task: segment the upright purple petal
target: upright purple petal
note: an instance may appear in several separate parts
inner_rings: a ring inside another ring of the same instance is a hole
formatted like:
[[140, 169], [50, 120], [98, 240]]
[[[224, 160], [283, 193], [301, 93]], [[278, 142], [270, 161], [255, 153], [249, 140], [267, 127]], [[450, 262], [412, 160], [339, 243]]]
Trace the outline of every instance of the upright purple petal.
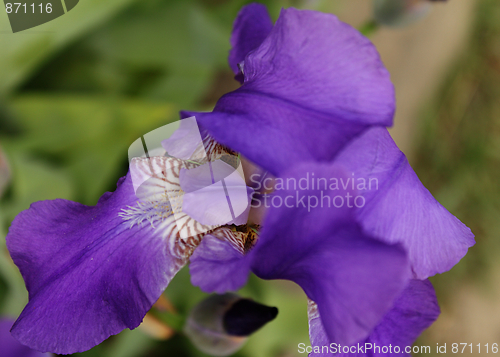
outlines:
[[[423, 331], [429, 327], [439, 316], [440, 311], [432, 284], [427, 280], [411, 280], [408, 286], [398, 298], [391, 309], [383, 318], [367, 339], [356, 344], [352, 347], [350, 352], [340, 353], [337, 356], [354, 357], [386, 357], [411, 356], [408, 350]], [[310, 338], [312, 346], [330, 346], [330, 342], [324, 329], [318, 312], [314, 305], [310, 303], [309, 314]], [[311, 353], [309, 357], [324, 357], [333, 355], [324, 349], [323, 353]], [[382, 349], [390, 347], [389, 352]]]
[[273, 23], [265, 6], [257, 3], [253, 3], [246, 6], [241, 9], [233, 25], [233, 32], [231, 38], [231, 44], [232, 48], [229, 54], [229, 64], [235, 75], [239, 75], [240, 71], [238, 66], [250, 52], [260, 46], [260, 45], [270, 33], [273, 27]]
[[394, 89], [388, 73], [380, 59], [377, 50], [370, 41], [349, 25], [342, 22], [333, 15], [314, 11], [290, 8], [283, 10], [270, 34], [258, 49], [248, 55], [245, 61], [245, 83], [240, 91], [264, 94], [293, 102], [298, 106], [325, 113], [347, 121], [357, 121], [374, 125], [381, 124], [388, 126], [392, 124], [394, 112]]
[[261, 45], [246, 57], [244, 67], [245, 82], [239, 89], [222, 97], [212, 113], [193, 113], [201, 126], [208, 130], [217, 141], [241, 153], [250, 160], [277, 176], [291, 165], [311, 160], [330, 161], [347, 142], [371, 125], [391, 125], [395, 105], [394, 90], [387, 71], [384, 67], [374, 46], [355, 29], [339, 21], [334, 15], [290, 8], [282, 11], [281, 15], [271, 32]]
[[10, 330], [13, 324], [14, 324], [14, 320], [9, 319], [5, 318], [0, 318], [0, 357], [50, 357], [52, 354], [39, 352], [21, 344], [11, 335]]
[[[328, 205], [324, 197], [351, 194], [355, 192], [321, 189], [316, 185], [315, 189], [303, 190], [285, 189], [276, 191], [274, 195], [282, 200], [274, 200], [263, 223], [263, 228], [256, 246], [249, 254], [252, 260], [251, 268], [256, 275], [264, 279], [285, 279], [293, 281], [301, 286], [309, 298], [317, 302], [324, 326], [330, 340], [342, 344], [350, 344], [366, 338], [392, 305], [394, 300], [402, 291], [407, 283], [409, 275], [408, 264], [405, 252], [399, 247], [382, 243], [365, 234], [355, 220], [354, 212], [345, 205], [338, 208]], [[298, 182], [308, 174], [317, 178], [346, 178], [345, 174], [336, 168], [323, 165], [305, 164], [297, 167], [284, 176], [286, 182]], [[297, 203], [300, 197], [304, 197], [304, 204]], [[316, 207], [311, 208], [309, 202], [317, 203]]]
[[25, 345], [38, 350], [66, 354], [87, 350], [126, 328], [135, 329], [163, 291], [173, 276], [186, 261], [190, 242], [175, 241], [176, 225], [170, 220], [138, 204], [129, 175], [120, 180], [116, 192], [104, 194], [95, 207], [86, 206], [66, 200], [43, 201], [32, 204], [29, 209], [19, 214], [14, 221], [7, 237], [7, 245], [13, 259], [24, 277], [30, 300], [12, 329], [12, 334]]
[[[450, 270], [466, 253], [469, 247], [475, 244], [474, 237], [469, 228], [439, 204], [422, 184], [408, 162], [403, 153], [399, 150], [386, 129], [374, 127], [352, 142], [339, 156], [334, 162], [350, 170], [357, 178], [365, 181], [367, 186], [372, 182], [372, 189], [362, 191], [367, 203], [358, 213], [359, 221], [368, 233], [381, 239], [388, 243], [401, 243], [407, 249], [415, 278], [422, 279]], [[361, 180], [356, 184], [362, 184]]]

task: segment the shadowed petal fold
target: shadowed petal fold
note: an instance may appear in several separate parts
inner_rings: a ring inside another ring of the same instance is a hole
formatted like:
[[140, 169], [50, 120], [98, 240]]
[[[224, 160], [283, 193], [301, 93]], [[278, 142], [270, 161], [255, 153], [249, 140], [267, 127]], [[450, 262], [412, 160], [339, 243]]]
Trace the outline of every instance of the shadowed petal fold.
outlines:
[[388, 243], [400, 243], [407, 249], [415, 278], [423, 279], [451, 269], [467, 252], [468, 248], [475, 244], [474, 236], [468, 227], [445, 209], [422, 184], [408, 162], [404, 154], [399, 150], [386, 129], [380, 128], [372, 128], [357, 139], [353, 140], [338, 157], [334, 162], [346, 168], [357, 177], [373, 183], [372, 189], [362, 191], [367, 203], [358, 213], [358, 219], [368, 233], [379, 238]]
[[213, 233], [205, 236], [200, 244], [196, 249], [190, 259], [190, 271], [192, 284], [201, 288], [204, 292], [211, 293], [213, 292], [221, 294], [230, 291], [236, 291], [246, 284], [250, 271], [250, 262], [247, 256], [244, 255], [244, 247], [240, 244], [236, 244], [230, 241], [238, 240], [238, 236], [228, 228], [221, 228]]
[[[264, 279], [285, 279], [293, 281], [302, 287], [308, 297], [317, 302], [329, 340], [344, 344], [351, 344], [367, 337], [372, 330], [392, 305], [395, 298], [402, 292], [408, 281], [409, 271], [405, 252], [399, 246], [393, 246], [380, 242], [365, 234], [355, 220], [354, 212], [346, 206], [338, 208], [327, 206], [326, 201], [319, 207], [322, 197], [351, 194], [355, 192], [321, 190], [317, 188], [308, 190], [281, 190], [274, 192], [286, 204], [271, 207], [264, 221], [262, 231], [256, 246], [249, 254], [252, 260], [251, 268], [256, 275]], [[317, 178], [348, 177], [343, 172], [330, 166], [308, 164], [299, 166], [283, 177], [296, 182], [308, 175]], [[296, 203], [295, 197], [304, 197], [305, 206], [310, 201], [318, 202], [317, 208], [310, 209]]]
[[87, 350], [126, 328], [135, 329], [141, 322], [144, 316], [166, 287], [173, 276], [185, 262], [190, 249], [189, 242], [171, 242], [176, 232], [176, 226], [171, 219], [152, 221], [151, 212], [144, 212], [145, 207], [138, 206], [129, 174], [120, 180], [116, 192], [103, 195], [96, 206], [92, 207], [65, 200], [44, 201], [35, 203], [27, 210], [19, 214], [12, 224], [7, 239], [7, 245], [13, 259], [24, 277], [30, 300], [12, 329], [13, 335], [24, 344], [38, 350], [66, 354]]
[[[359, 342], [359, 345], [363, 347], [359, 352], [356, 343], [352, 353], [339, 353], [338, 356], [353, 357], [384, 357], [411, 356], [405, 349], [413, 344], [420, 334], [426, 329], [438, 318], [440, 311], [432, 284], [427, 280], [411, 280], [408, 286], [397, 299], [392, 307], [366, 340]], [[323, 327], [318, 311], [314, 303], [310, 302], [308, 311], [309, 315], [310, 340], [312, 346], [329, 346], [330, 342]], [[364, 348], [368, 343], [373, 346], [386, 347], [392, 346], [393, 353], [384, 353], [374, 349], [368, 350]], [[311, 353], [309, 357], [321, 357], [332, 356], [332, 353]], [[395, 348], [399, 347], [399, 353], [394, 352]]]

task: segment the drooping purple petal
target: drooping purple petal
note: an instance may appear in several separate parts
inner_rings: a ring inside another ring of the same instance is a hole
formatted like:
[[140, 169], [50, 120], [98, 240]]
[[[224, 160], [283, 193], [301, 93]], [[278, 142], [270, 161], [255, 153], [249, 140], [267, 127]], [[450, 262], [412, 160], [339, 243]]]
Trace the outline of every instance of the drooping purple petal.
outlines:
[[[386, 357], [411, 356], [407, 348], [411, 346], [421, 333], [435, 321], [439, 315], [440, 311], [432, 284], [427, 280], [411, 280], [408, 286], [397, 299], [393, 306], [376, 327], [367, 339], [349, 347], [351, 352], [339, 353], [338, 356], [353, 357]], [[330, 342], [323, 327], [319, 314], [314, 304], [310, 304], [309, 311], [310, 340], [312, 346], [330, 346]], [[321, 348], [319, 353], [311, 353], [309, 357], [320, 357], [333, 356], [325, 348], [321, 354]], [[338, 350], [339, 346], [333, 346], [338, 352], [343, 352]], [[387, 351], [383, 349], [388, 347], [392, 348]]]
[[52, 354], [39, 352], [21, 344], [11, 335], [10, 330], [13, 324], [14, 324], [14, 320], [9, 319], [5, 318], [0, 318], [0, 356], [5, 357], [50, 357]]
[[234, 233], [227, 228], [221, 228], [226, 232], [216, 232], [205, 236], [200, 244], [193, 253], [190, 259], [190, 271], [192, 284], [199, 287], [204, 291], [210, 293], [214, 292], [221, 294], [230, 291], [235, 291], [241, 288], [247, 281], [250, 271], [250, 262], [247, 256], [245, 256], [241, 244], [237, 248], [233, 240], [239, 236], [234, 236], [232, 241], [227, 239], [227, 235]]
[[265, 6], [257, 3], [253, 3], [246, 6], [241, 9], [233, 25], [233, 32], [231, 38], [231, 44], [232, 48], [229, 54], [229, 64], [235, 75], [239, 75], [240, 71], [238, 66], [245, 58], [247, 54], [258, 47], [270, 33], [273, 27], [273, 23]]
[[292, 164], [313, 160], [324, 161], [332, 160], [337, 152], [351, 139], [371, 125], [391, 126], [395, 103], [393, 86], [374, 46], [356, 30], [340, 21], [333, 15], [310, 11], [301, 11], [290, 8], [283, 11], [272, 31], [260, 46], [246, 57], [244, 66], [245, 82], [239, 89], [222, 97], [212, 113], [184, 113], [184, 115], [196, 115], [199, 124], [210, 132], [217, 141], [241, 153], [250, 160], [277, 176]]
[[409, 253], [409, 257], [415, 278], [422, 279], [447, 271], [457, 263], [474, 243], [474, 237], [469, 228], [439, 204], [422, 184], [404, 156], [392, 139], [385, 128], [373, 128], [349, 144], [335, 161], [353, 173], [357, 179], [356, 184], [362, 185], [364, 179], [367, 189], [370, 182], [373, 188], [360, 191], [366, 199], [366, 204], [358, 213], [359, 221], [368, 233], [381, 239], [388, 243], [402, 243]]
[[[402, 292], [408, 281], [409, 271], [405, 252], [399, 247], [380, 242], [365, 234], [356, 222], [354, 213], [347, 203], [342, 206], [340, 200], [336, 201], [338, 208], [328, 204], [324, 197], [333, 197], [351, 195], [351, 207], [354, 192], [347, 190], [331, 190], [315, 185], [314, 189], [304, 190], [289, 188], [275, 191], [275, 196], [282, 200], [271, 199], [272, 204], [264, 221], [262, 231], [256, 246], [249, 254], [252, 260], [251, 268], [256, 275], [265, 279], [285, 279], [294, 281], [302, 287], [309, 298], [317, 302], [327, 334], [331, 341], [343, 344], [350, 344], [367, 337], [372, 330], [392, 305], [395, 298]], [[345, 173], [330, 165], [304, 164], [298, 166], [285, 175], [285, 182], [298, 182], [306, 177], [325, 178], [347, 178]], [[299, 203], [300, 197], [305, 201]]]
[[24, 344], [38, 350], [65, 354], [87, 350], [126, 328], [136, 328], [152, 305], [159, 297], [173, 276], [186, 261], [196, 237], [186, 241], [179, 241], [176, 232], [176, 225], [171, 218], [163, 217], [151, 207], [138, 205], [129, 174], [120, 180], [116, 192], [103, 195], [95, 207], [85, 206], [71, 201], [59, 200], [37, 202], [16, 217], [7, 236], [7, 246], [14, 261], [23, 275], [29, 294], [30, 300], [12, 329], [13, 335]]

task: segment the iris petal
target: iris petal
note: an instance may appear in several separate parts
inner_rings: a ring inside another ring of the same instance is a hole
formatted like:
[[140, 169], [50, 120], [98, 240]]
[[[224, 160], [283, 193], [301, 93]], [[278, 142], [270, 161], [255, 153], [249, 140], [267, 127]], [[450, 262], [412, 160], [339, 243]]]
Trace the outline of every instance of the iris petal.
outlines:
[[356, 121], [374, 125], [379, 124], [387, 126], [392, 124], [394, 109], [394, 87], [374, 45], [355, 29], [337, 19], [334, 15], [313, 11], [290, 8], [282, 10], [281, 14], [270, 34], [257, 50], [250, 53], [245, 60], [245, 84], [237, 91], [244, 92], [256, 92], [287, 100], [310, 110], [329, 114], [347, 121]]
[[[308, 297], [317, 302], [329, 340], [342, 344], [349, 344], [365, 339], [391, 306], [394, 300], [406, 286], [409, 276], [408, 264], [404, 250], [399, 247], [380, 242], [365, 234], [356, 222], [353, 210], [346, 206], [335, 208], [325, 204], [319, 205], [325, 195], [345, 195], [348, 191], [325, 192], [317, 188], [306, 190], [279, 190], [274, 193], [285, 205], [271, 207], [264, 221], [262, 231], [256, 246], [249, 254], [252, 260], [251, 268], [256, 275], [264, 279], [285, 279], [293, 281], [302, 287]], [[286, 182], [298, 182], [308, 174], [316, 178], [346, 177], [345, 173], [337, 168], [324, 165], [308, 164], [299, 166], [284, 175]], [[313, 196], [318, 204], [316, 208], [310, 210], [299, 204], [293, 204], [287, 197], [297, 197], [304, 197], [307, 203]]]
[[0, 321], [0, 337], [1, 357], [50, 357], [51, 355], [47, 353], [43, 353], [33, 350], [28, 347], [21, 344], [11, 336], [10, 330], [14, 322], [14, 321], [3, 317]]
[[[408, 286], [397, 299], [391, 309], [383, 318], [366, 340], [359, 343], [363, 348], [358, 354], [357, 344], [354, 353], [340, 353], [338, 356], [366, 357], [371, 356], [411, 356], [411, 353], [404, 353], [407, 346], [411, 346], [420, 334], [436, 320], [440, 312], [435, 293], [431, 283], [427, 280], [411, 280]], [[310, 302], [308, 311], [309, 313], [310, 338], [312, 346], [329, 346], [330, 343], [321, 321], [318, 311], [314, 303]], [[374, 350], [367, 351], [364, 347], [366, 343], [379, 346], [380, 348], [392, 346], [393, 351], [396, 346], [400, 348], [401, 353], [374, 353]], [[331, 353], [311, 353], [309, 357], [316, 357], [331, 356]]]
[[[12, 329], [12, 334], [25, 345], [38, 350], [66, 354], [87, 350], [126, 328], [135, 329], [175, 274], [185, 263], [194, 246], [199, 242], [199, 237], [192, 237], [186, 241], [179, 241], [175, 223], [170, 219], [151, 222], [142, 217], [130, 220], [123, 220], [124, 208], [134, 206], [137, 201], [129, 174], [125, 179], [120, 179], [116, 192], [105, 194], [94, 208], [66, 200], [44, 201], [35, 203], [27, 210], [19, 214], [12, 224], [7, 239], [7, 245], [13, 259], [24, 277], [29, 294], [30, 300]], [[128, 213], [141, 215], [140, 208]]]
[[200, 125], [207, 128], [217, 141], [240, 153], [251, 161], [276, 176], [285, 171], [292, 165], [310, 161], [332, 161], [335, 156], [349, 141], [353, 137], [359, 134], [368, 127], [364, 124], [346, 122], [339, 118], [334, 118], [321, 113], [315, 113], [289, 102], [271, 98], [266, 95], [235, 93], [229, 96], [222, 97], [212, 113], [184, 113], [184, 115], [195, 115]]
[[401, 243], [407, 249], [415, 278], [422, 279], [450, 270], [467, 252], [468, 248], [475, 244], [474, 236], [468, 227], [467, 227], [441, 205], [422, 184], [408, 162], [404, 154], [399, 150], [386, 129], [380, 128], [372, 128], [347, 146], [334, 162], [345, 167], [359, 179], [378, 184], [375, 189], [362, 191], [367, 203], [358, 213], [359, 221], [368, 233], [390, 243]]

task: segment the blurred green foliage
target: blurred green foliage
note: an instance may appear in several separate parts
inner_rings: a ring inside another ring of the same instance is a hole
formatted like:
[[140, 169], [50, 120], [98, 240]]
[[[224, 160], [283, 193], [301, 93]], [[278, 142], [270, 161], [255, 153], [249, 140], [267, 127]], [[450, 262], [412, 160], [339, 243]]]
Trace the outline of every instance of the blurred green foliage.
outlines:
[[500, 230], [500, 186], [497, 181], [500, 175], [500, 2], [493, 0], [480, 0], [478, 4], [476, 21], [469, 45], [450, 71], [438, 94], [422, 113], [422, 133], [418, 137], [417, 155], [412, 165], [424, 184], [443, 205], [469, 226], [476, 237], [477, 244], [470, 249], [466, 257], [448, 273], [437, 276], [432, 279], [443, 301], [450, 297], [450, 293], [456, 285], [463, 283], [463, 279], [477, 280], [488, 276], [489, 269], [496, 263], [500, 248], [499, 240]]

